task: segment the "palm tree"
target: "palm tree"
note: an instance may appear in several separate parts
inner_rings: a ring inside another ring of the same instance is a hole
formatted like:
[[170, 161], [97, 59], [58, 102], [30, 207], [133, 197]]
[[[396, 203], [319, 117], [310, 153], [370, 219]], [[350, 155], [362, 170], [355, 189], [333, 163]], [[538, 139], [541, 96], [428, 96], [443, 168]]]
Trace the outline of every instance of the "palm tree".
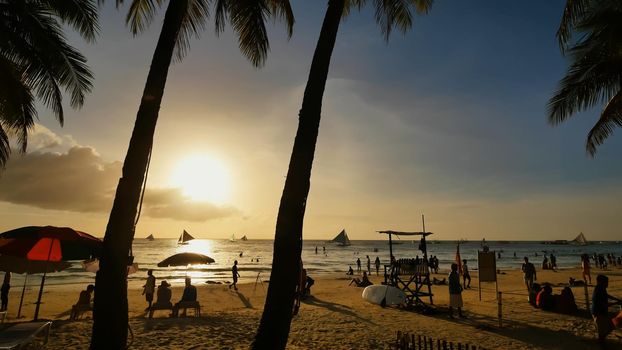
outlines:
[[[199, 34], [204, 27], [211, 2], [207, 0], [176, 0], [168, 2], [160, 35], [153, 56], [122, 171], [105, 234], [99, 270], [96, 277], [96, 288], [91, 349], [122, 349], [126, 347], [128, 324], [128, 314], [126, 268], [131, 250], [138, 205], [150, 157], [154, 134], [169, 68], [174, 55], [181, 60], [189, 46], [189, 39]], [[293, 16], [288, 2], [279, 0], [215, 0], [217, 32], [223, 29], [226, 16], [238, 35], [239, 45], [243, 53], [256, 66], [262, 65], [265, 60], [269, 46], [264, 20], [271, 13], [286, 19], [290, 32], [293, 25]], [[133, 33], [137, 34], [148, 27], [159, 7], [164, 4], [164, 0], [133, 0], [130, 5], [127, 21]], [[117, 6], [125, 1], [117, 0]]]
[[[551, 124], [557, 125], [565, 121], [577, 112], [589, 109], [597, 105], [605, 105], [598, 120], [587, 135], [586, 150], [590, 156], [594, 156], [598, 147], [611, 135], [616, 127], [622, 126], [622, 39], [622, 2], [614, 0], [568, 0], [557, 36], [563, 53], [570, 56], [571, 63], [565, 76], [560, 82], [558, 90], [548, 103], [548, 119]], [[571, 42], [573, 34], [581, 34], [578, 40]]]
[[[321, 115], [321, 106], [332, 53], [341, 19], [353, 8], [360, 8], [366, 4], [366, 0], [328, 0], [328, 5], [314, 54], [299, 116], [299, 124], [290, 160], [289, 167], [277, 217], [272, 268], [266, 302], [260, 324], [253, 345], [253, 349], [285, 349], [289, 332], [296, 294], [296, 288], [300, 274], [300, 262], [302, 246], [302, 229], [307, 197], [309, 192], [311, 172]], [[405, 33], [412, 25], [412, 9], [419, 13], [427, 13], [431, 6], [433, 0], [374, 0], [370, 1], [375, 8], [375, 19], [380, 27], [382, 33], [387, 41], [392, 30], [396, 28]]]
[[62, 126], [64, 120], [62, 88], [71, 94], [70, 106], [74, 108], [83, 106], [85, 94], [91, 91], [93, 76], [86, 64], [87, 59], [66, 41], [61, 24], [67, 25], [76, 30], [85, 40], [93, 42], [98, 31], [97, 17], [97, 5], [95, 0], [54, 1], [50, 0], [5, 0], [0, 3], [0, 168], [4, 167], [10, 156], [9, 136], [16, 135], [21, 151], [26, 152], [28, 133], [32, 130], [37, 114], [35, 103], [37, 99], [49, 108]]

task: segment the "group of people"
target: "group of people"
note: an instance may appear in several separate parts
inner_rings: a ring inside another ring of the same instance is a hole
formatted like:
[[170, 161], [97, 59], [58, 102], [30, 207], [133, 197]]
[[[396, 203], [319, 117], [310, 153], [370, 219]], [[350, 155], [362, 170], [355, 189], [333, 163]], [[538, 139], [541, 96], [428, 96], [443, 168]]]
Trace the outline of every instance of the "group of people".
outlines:
[[534, 283], [530, 292], [528, 300], [534, 307], [547, 311], [551, 311], [568, 314], [576, 313], [577, 307], [572, 289], [568, 287], [563, 288], [560, 294], [553, 294], [553, 290], [551, 285], [547, 283], [541, 286], [537, 283]]
[[[152, 307], [165, 308], [171, 308], [172, 310], [171, 317], [177, 317], [181, 304], [185, 302], [197, 302], [197, 292], [196, 287], [192, 285], [190, 276], [185, 278], [185, 287], [183, 291], [181, 299], [174, 306], [172, 303], [172, 290], [170, 289], [171, 285], [166, 280], [162, 280], [156, 291], [155, 288], [156, 280], [154, 275], [153, 277], [153, 270], [148, 270], [148, 275], [147, 280], [143, 288], [143, 294], [149, 306], [144, 311], [149, 311]], [[156, 299], [155, 303], [153, 303], [154, 293], [155, 292]]]
[[546, 256], [548, 255], [544, 253], [542, 265], [542, 269], [545, 270], [549, 269], [555, 271], [557, 270], [557, 260], [556, 256], [552, 253], [550, 253], [550, 258]]
[[[379, 272], [381, 264], [379, 257], [377, 256], [374, 262], [374, 264], [376, 271], [377, 275], [379, 275]], [[366, 262], [367, 271], [367, 274], [371, 274], [371, 260], [368, 254], [366, 257], [367, 261]], [[357, 272], [361, 272], [362, 270], [362, 263], [360, 258], [357, 258], [356, 263], [357, 268]], [[348, 271], [347, 274], [352, 275], [354, 272], [351, 266], [350, 266]]]

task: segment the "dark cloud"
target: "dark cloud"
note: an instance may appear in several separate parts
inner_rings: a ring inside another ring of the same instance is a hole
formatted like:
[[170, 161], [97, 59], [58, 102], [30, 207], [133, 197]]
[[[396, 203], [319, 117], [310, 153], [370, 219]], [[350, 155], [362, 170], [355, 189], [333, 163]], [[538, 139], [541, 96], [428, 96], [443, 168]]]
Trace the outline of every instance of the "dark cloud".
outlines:
[[[12, 157], [6, 168], [0, 175], [0, 201], [46, 209], [79, 212], [110, 212], [117, 183], [121, 173], [122, 166], [121, 162], [105, 162], [92, 147], [73, 146], [65, 153], [35, 152]], [[232, 207], [220, 207], [210, 203], [191, 201], [184, 197], [179, 189], [147, 189], [143, 209], [144, 215], [156, 218], [165, 218], [188, 221], [204, 221], [231, 216], [240, 212]]]

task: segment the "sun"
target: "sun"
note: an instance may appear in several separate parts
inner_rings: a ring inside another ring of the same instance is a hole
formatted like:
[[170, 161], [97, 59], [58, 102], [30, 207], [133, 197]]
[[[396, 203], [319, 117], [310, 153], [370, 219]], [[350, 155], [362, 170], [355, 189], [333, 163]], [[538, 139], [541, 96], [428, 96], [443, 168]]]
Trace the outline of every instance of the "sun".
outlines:
[[206, 155], [194, 155], [182, 159], [175, 168], [174, 172], [171, 179], [172, 185], [181, 189], [184, 195], [196, 201], [205, 201], [220, 204], [226, 202], [229, 198], [229, 173], [227, 167], [219, 160], [213, 157]]

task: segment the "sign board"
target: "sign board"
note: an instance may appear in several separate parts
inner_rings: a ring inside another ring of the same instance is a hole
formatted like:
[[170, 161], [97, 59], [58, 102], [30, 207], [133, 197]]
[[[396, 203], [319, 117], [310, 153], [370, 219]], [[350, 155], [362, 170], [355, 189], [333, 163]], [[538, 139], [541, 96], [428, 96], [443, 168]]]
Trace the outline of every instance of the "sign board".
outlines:
[[494, 251], [488, 252], [478, 251], [478, 264], [479, 282], [496, 282], [497, 278], [496, 259]]

